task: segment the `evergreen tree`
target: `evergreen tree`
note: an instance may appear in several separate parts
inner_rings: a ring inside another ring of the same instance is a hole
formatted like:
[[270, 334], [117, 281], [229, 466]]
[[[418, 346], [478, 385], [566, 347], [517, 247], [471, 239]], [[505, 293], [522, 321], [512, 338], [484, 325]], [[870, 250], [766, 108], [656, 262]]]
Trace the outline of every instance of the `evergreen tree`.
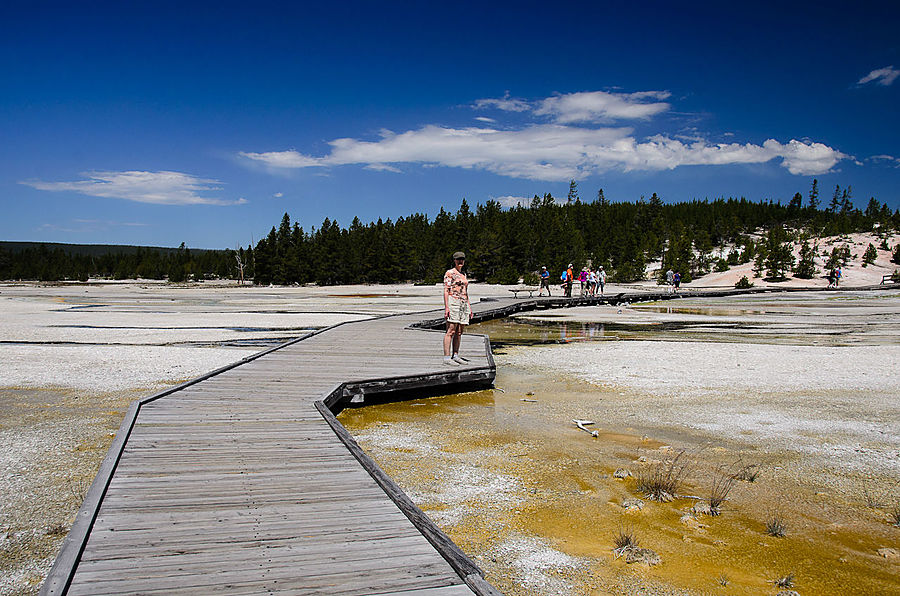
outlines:
[[863, 256], [863, 262], [862, 266], [865, 267], [870, 264], [873, 264], [877, 258], [877, 250], [873, 244], [869, 243], [867, 248]]
[[875, 197], [871, 197], [866, 208], [865, 213], [866, 217], [874, 220], [879, 218], [881, 211], [881, 206], [879, 202]]
[[605, 196], [603, 188], [599, 188], [597, 195], [597, 204], [603, 207], [608, 206], [608, 201]]
[[852, 188], [853, 187], [849, 186], [843, 190], [842, 196], [840, 204], [840, 215], [846, 215], [853, 210], [852, 197]]
[[799, 253], [799, 260], [794, 270], [794, 276], [803, 279], [812, 279], [817, 273], [814, 259], [817, 247], [815, 246], [810, 246], [809, 239], [804, 236]]
[[570, 182], [569, 189], [567, 197], [567, 203], [570, 204], [579, 200], [577, 189], [577, 183], [573, 178]]
[[841, 190], [839, 185], [836, 185], [831, 201], [826, 211], [832, 213], [839, 213], [841, 206]]
[[769, 230], [768, 237], [767, 235], [765, 266], [767, 270], [767, 274], [770, 279], [780, 280], [786, 278], [786, 273], [794, 266], [794, 258], [792, 254], [792, 248], [787, 234], [781, 226], [775, 226]]
[[891, 262], [898, 264], [900, 264], [900, 244], [899, 244], [897, 245], [896, 245], [892, 255]]
[[809, 193], [808, 206], [813, 210], [817, 210], [819, 206], [819, 200], [818, 198], [819, 194], [818, 183], [817, 179], [814, 179]]

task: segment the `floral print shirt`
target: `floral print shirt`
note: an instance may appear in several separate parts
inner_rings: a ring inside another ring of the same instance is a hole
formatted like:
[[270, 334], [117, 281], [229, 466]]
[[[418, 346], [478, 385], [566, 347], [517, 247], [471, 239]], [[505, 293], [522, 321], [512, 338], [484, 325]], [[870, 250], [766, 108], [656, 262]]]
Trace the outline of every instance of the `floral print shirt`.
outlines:
[[468, 281], [466, 276], [455, 268], [451, 268], [445, 273], [444, 280], [445, 291], [450, 296], [463, 300], [468, 301], [467, 290]]

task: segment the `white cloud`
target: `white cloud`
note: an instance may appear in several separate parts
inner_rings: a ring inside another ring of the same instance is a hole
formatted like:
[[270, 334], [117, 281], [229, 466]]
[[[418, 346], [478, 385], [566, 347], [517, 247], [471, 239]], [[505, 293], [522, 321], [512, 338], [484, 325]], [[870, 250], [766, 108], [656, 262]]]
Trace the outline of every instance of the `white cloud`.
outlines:
[[686, 165], [717, 165], [767, 162], [778, 157], [791, 173], [805, 175], [825, 173], [847, 155], [822, 144], [792, 140], [785, 145], [771, 139], [762, 145], [730, 143], [711, 144], [703, 140], [687, 143], [660, 134], [641, 142], [633, 137], [629, 128], [587, 128], [546, 124], [510, 131], [475, 127], [456, 129], [430, 125], [400, 134], [383, 132], [379, 141], [364, 141], [346, 138], [333, 141], [331, 154], [318, 158], [306, 156], [293, 151], [243, 154], [274, 167], [283, 167], [287, 163], [323, 166], [357, 164], [380, 169], [393, 169], [391, 164], [414, 163], [484, 170], [509, 177], [561, 182], [615, 169], [626, 171], [650, 171], [670, 169]]
[[661, 101], [671, 96], [668, 91], [654, 91], [631, 93], [611, 93], [597, 91], [575, 93], [550, 97], [540, 102], [534, 114], [552, 116], [556, 122], [564, 124], [580, 122], [605, 122], [613, 120], [648, 119], [656, 115], [669, 110], [670, 104]]
[[883, 163], [887, 163], [895, 167], [900, 168], [900, 158], [895, 157], [890, 155], [882, 154], [880, 155], [875, 155], [868, 158], [868, 161]]
[[473, 107], [477, 109], [482, 109], [493, 108], [505, 111], [516, 112], [524, 112], [532, 110], [532, 105], [527, 101], [519, 99], [510, 98], [508, 92], [502, 99], [480, 99], [475, 101]]
[[488, 123], [493, 123], [497, 122], [495, 119], [481, 116], [482, 117], [475, 117], [474, 119], [481, 122]]
[[668, 91], [651, 91], [632, 93], [612, 93], [599, 91], [559, 95], [533, 103], [508, 97], [475, 101], [474, 108], [492, 107], [513, 112], [530, 111], [533, 117], [549, 117], [555, 122], [523, 124], [513, 129], [492, 126], [494, 119], [478, 117], [485, 125], [460, 128], [430, 125], [400, 133], [382, 130], [380, 139], [371, 141], [349, 138], [336, 139], [330, 142], [331, 152], [320, 157], [303, 154], [295, 150], [263, 152], [241, 152], [241, 156], [276, 170], [356, 164], [370, 169], [399, 172], [399, 164], [419, 164], [482, 170], [509, 177], [549, 181], [576, 179], [612, 170], [629, 171], [658, 171], [689, 165], [714, 165], [760, 163], [781, 159], [781, 165], [795, 175], [824, 174], [848, 156], [821, 143], [793, 140], [783, 144], [771, 138], [761, 145], [746, 143], [710, 143], [701, 130], [691, 129], [673, 137], [662, 133], [638, 140], [630, 127], [597, 124], [625, 120], [647, 120], [670, 109]]
[[509, 208], [520, 206], [530, 206], [533, 197], [504, 196], [503, 196], [501, 197], [490, 197], [499, 203], [502, 207]]
[[221, 184], [218, 180], [205, 179], [183, 173], [167, 171], [152, 172], [144, 171], [96, 171], [81, 174], [88, 180], [65, 182], [24, 181], [19, 183], [41, 190], [50, 191], [71, 191], [90, 196], [121, 199], [139, 202], [166, 205], [191, 205], [195, 204], [216, 205], [226, 205], [246, 203], [244, 198], [232, 201], [197, 194], [222, 190]]
[[283, 197], [283, 193], [281, 192], [277, 192], [273, 194], [273, 197], [277, 198], [281, 198]]
[[858, 81], [856, 85], [863, 85], [872, 82], [882, 86], [890, 86], [900, 75], [900, 70], [895, 69], [892, 65], [882, 68], [873, 70]]
[[307, 157], [294, 150], [289, 151], [256, 153], [248, 152], [240, 152], [239, 155], [252, 160], [260, 161], [276, 168], [300, 168], [318, 165], [321, 165], [318, 159]]

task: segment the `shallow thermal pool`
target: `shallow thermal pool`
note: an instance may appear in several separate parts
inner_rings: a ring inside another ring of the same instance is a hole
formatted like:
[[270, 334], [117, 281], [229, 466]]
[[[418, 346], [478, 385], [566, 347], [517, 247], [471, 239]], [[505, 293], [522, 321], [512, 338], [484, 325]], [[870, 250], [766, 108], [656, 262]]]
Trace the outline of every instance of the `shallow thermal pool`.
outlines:
[[[900, 529], [889, 525], [888, 514], [900, 477], [900, 410], [896, 400], [898, 345], [885, 340], [896, 333], [898, 296], [864, 296], [819, 308], [806, 298], [743, 300], [740, 309], [777, 320], [754, 321], [745, 335], [740, 319], [697, 338], [685, 330], [683, 317], [744, 317], [733, 312], [671, 312], [656, 305], [608, 309], [593, 307], [548, 312], [535, 323], [523, 317], [473, 326], [470, 332], [488, 332], [498, 345], [496, 389], [344, 410], [339, 418], [383, 468], [486, 571], [489, 580], [507, 594], [777, 593], [774, 580], [793, 575], [794, 589], [803, 594], [900, 594], [900, 569], [889, 548], [900, 548]], [[683, 450], [688, 465], [676, 500], [665, 504], [649, 501], [636, 487], [635, 477], [665, 466]], [[760, 471], [754, 482], [733, 481], [720, 516], [689, 513], [696, 503], [707, 500], [722, 478], [749, 464]], [[661, 564], [628, 563], [613, 555], [613, 539], [621, 531], [635, 534], [641, 545], [660, 554]], [[788, 524], [785, 537], [768, 536], [765, 524], [777, 515]], [[575, 427], [573, 419], [593, 420], [597, 438]], [[824, 385], [820, 368], [837, 370]], [[740, 365], [759, 368], [756, 374], [740, 374]], [[828, 328], [841, 340], [822, 342]], [[617, 479], [616, 470], [628, 470], [633, 476]], [[790, 324], [791, 333], [770, 329]], [[683, 379], [675, 389], [668, 380]]]

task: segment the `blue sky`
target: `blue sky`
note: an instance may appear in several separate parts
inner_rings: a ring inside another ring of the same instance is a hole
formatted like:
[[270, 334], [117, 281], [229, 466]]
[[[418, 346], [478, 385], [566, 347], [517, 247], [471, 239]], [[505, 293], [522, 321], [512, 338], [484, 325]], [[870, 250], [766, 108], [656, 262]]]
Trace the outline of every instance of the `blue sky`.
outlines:
[[505, 204], [549, 192], [564, 199], [573, 178], [583, 199], [592, 200], [600, 187], [610, 200], [634, 200], [656, 192], [667, 202], [728, 196], [787, 201], [797, 191], [805, 195], [816, 177], [826, 202], [835, 186], [852, 187], [854, 201], [863, 208], [870, 197], [900, 208], [900, 3], [754, 3], [727, 7], [722, 3], [492, 2], [182, 3], [59, 3], [11, 0], [0, 4], [0, 239], [225, 248], [257, 241], [288, 212], [308, 230], [328, 216], [347, 226], [355, 215], [364, 221], [456, 209], [464, 197], [473, 205], [493, 198]]

